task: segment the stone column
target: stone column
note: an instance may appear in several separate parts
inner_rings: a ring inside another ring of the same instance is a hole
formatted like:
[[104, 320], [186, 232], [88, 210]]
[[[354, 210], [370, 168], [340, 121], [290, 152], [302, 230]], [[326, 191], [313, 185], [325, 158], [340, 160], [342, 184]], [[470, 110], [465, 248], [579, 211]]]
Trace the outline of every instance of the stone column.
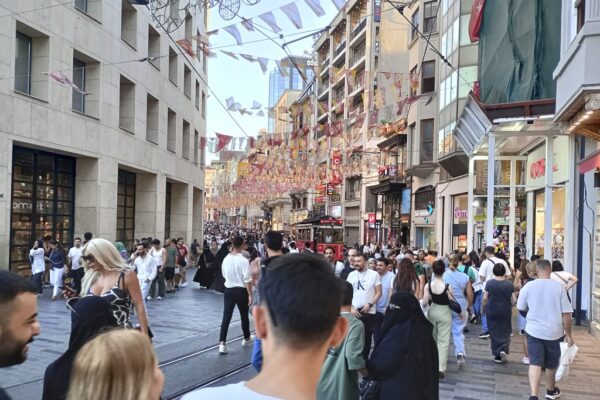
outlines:
[[[8, 139], [8, 135], [1, 133], [0, 136], [0, 269], [9, 269], [9, 263], [10, 224], [12, 208], [11, 199], [12, 195], [11, 190], [12, 166], [12, 141]], [[0, 117], [0, 132], [3, 132], [3, 122]]]
[[186, 244], [189, 242], [192, 231], [192, 187], [187, 184], [172, 182], [171, 205], [171, 237], [176, 238], [183, 237]]
[[[135, 232], [134, 236], [137, 238], [146, 237], [161, 238], [157, 234], [157, 227], [159, 220], [157, 211], [160, 201], [164, 197], [159, 195], [158, 188], [158, 182], [157, 175], [151, 174], [136, 174], [136, 193], [135, 216]], [[164, 225], [164, 217], [163, 222]]]
[[203, 239], [203, 224], [204, 220], [203, 215], [204, 192], [197, 188], [193, 188], [193, 201], [192, 208], [193, 206], [192, 215], [192, 235], [191, 239], [198, 239], [199, 243], [202, 243]]

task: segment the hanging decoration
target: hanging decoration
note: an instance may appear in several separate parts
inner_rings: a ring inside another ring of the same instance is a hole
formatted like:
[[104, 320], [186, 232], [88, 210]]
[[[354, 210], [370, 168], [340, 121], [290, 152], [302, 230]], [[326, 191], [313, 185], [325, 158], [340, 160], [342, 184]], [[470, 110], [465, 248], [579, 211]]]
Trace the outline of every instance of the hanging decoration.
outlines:
[[234, 136], [231, 136], [219, 133], [215, 133], [217, 138], [217, 144], [214, 152], [216, 153], [224, 149], [231, 141], [233, 137]]
[[296, 4], [294, 3], [290, 3], [281, 7], [281, 11], [286, 15], [294, 26], [298, 29], [302, 29], [303, 26], [301, 16], [298, 8]]

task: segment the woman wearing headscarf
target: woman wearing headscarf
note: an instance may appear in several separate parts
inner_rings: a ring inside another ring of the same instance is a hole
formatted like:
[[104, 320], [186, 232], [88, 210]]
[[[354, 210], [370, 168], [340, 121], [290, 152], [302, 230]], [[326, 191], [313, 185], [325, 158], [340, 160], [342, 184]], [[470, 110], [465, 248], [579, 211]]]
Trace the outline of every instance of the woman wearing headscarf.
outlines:
[[70, 381], [71, 372], [74, 360], [77, 353], [86, 343], [103, 330], [112, 328], [118, 325], [112, 313], [110, 303], [101, 297], [95, 296], [89, 296], [81, 298], [73, 298], [67, 301], [67, 305], [71, 310], [71, 330], [69, 346], [65, 353], [47, 367], [44, 377], [43, 395], [41, 400], [62, 400], [66, 399]]
[[117, 241], [115, 244], [115, 246], [117, 250], [123, 259], [127, 264], [129, 261], [129, 254], [123, 242]]
[[209, 255], [210, 251], [206, 240], [204, 240], [202, 250], [199, 250], [199, 254], [197, 254], [197, 270], [193, 279], [193, 281], [198, 283], [201, 289], [208, 289], [212, 283], [213, 279], [210, 279], [210, 274], [214, 271], [208, 269], [208, 264], [207, 259], [210, 258]]
[[392, 295], [390, 303], [386, 311], [381, 331], [381, 335], [370, 358], [367, 362], [368, 378], [379, 382], [379, 392], [377, 398], [381, 400], [396, 400], [400, 399], [421, 400], [439, 400], [438, 356], [436, 344], [432, 336], [433, 326], [426, 318], [421, 310], [420, 304], [414, 295], [408, 292], [397, 292]]
[[216, 259], [214, 263], [215, 267], [215, 271], [214, 280], [212, 287], [215, 291], [222, 293], [225, 291], [225, 280], [222, 274], [222, 269], [221, 269], [223, 261], [229, 253], [229, 247], [231, 246], [231, 242], [228, 240], [222, 244], [215, 257]]

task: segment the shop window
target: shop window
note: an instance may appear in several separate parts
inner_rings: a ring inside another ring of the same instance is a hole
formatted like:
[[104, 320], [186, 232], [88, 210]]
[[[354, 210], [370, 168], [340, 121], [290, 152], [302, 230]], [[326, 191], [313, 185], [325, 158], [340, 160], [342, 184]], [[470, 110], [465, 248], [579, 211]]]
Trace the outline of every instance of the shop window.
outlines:
[[149, 94], [147, 96], [146, 125], [146, 139], [151, 142], [157, 144], [159, 139], [158, 137], [159, 133], [158, 129], [159, 119], [159, 100]]
[[419, 10], [418, 7], [412, 15], [411, 20], [412, 27], [411, 25], [411, 41], [413, 41], [417, 38], [418, 38], [419, 34], [420, 16]]
[[190, 156], [190, 123], [184, 120], [183, 122], [182, 137], [182, 157], [187, 160], [189, 160]]
[[130, 248], [133, 244], [135, 228], [135, 213], [136, 191], [136, 174], [128, 171], [118, 170], [117, 217], [116, 234], [116, 240], [124, 243], [126, 248]]
[[375, 194], [371, 193], [371, 191], [367, 187], [366, 193], [365, 212], [373, 213], [377, 211], [378, 205], [378, 196]]
[[160, 70], [160, 55], [161, 57], [160, 50], [161, 52], [160, 45], [160, 36], [158, 32], [150, 25], [148, 27], [148, 51], [149, 63], [158, 70]]
[[434, 119], [428, 119], [426, 120], [421, 120], [421, 133], [420, 164], [430, 163], [434, 162], [433, 161], [433, 145]]
[[126, 0], [122, 0], [121, 15], [121, 37], [124, 41], [135, 49], [136, 47], [137, 25], [137, 10]]
[[430, 206], [434, 207], [435, 201], [435, 189], [431, 188], [427, 188], [427, 189], [415, 192], [414, 197], [414, 204], [415, 210], [426, 210]]
[[59, 241], [66, 246], [70, 246], [73, 238], [75, 167], [75, 159], [59, 155], [14, 146], [13, 151], [12, 198], [11, 229], [9, 259], [10, 270], [25, 274], [30, 269], [29, 252], [34, 240], [43, 238], [46, 234]]
[[135, 133], [135, 84], [123, 76], [120, 77], [119, 108], [119, 127], [124, 130], [130, 133]]
[[429, 93], [435, 91], [435, 61], [428, 61], [422, 63], [421, 82], [421, 93]]
[[437, 21], [436, 14], [438, 6], [438, 1], [432, 1], [424, 3], [424, 10], [423, 8], [424, 16], [424, 21], [423, 32], [426, 33], [434, 32], [436, 29], [436, 23]]
[[17, 21], [16, 43], [15, 56], [14, 90], [18, 92], [44, 100], [48, 99], [48, 79], [46, 74], [49, 69], [49, 37], [38, 31]]
[[178, 63], [178, 56], [176, 52], [171, 48], [169, 46], [169, 79], [176, 87], [177, 85]]
[[176, 153], [176, 113], [170, 109], [168, 110], [167, 127], [167, 150]]

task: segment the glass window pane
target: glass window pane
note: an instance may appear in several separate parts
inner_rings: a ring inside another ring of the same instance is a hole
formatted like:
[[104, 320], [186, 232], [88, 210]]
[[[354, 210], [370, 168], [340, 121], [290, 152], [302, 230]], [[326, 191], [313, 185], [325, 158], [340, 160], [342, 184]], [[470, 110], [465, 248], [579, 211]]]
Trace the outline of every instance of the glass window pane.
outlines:
[[13, 182], [13, 198], [23, 198], [30, 199], [33, 194], [33, 186], [31, 183], [19, 182]]
[[51, 230], [52, 229], [53, 221], [53, 216], [49, 215], [38, 215], [36, 219], [35, 229], [47, 230]]
[[61, 172], [66, 172], [72, 174], [74, 174], [75, 170], [75, 161], [74, 159], [66, 158], [58, 158], [58, 170]]
[[62, 173], [58, 173], [57, 177], [58, 185], [62, 186], [66, 186], [73, 187], [74, 185], [74, 177], [72, 174]]
[[52, 200], [54, 197], [54, 190], [53, 186], [38, 184], [36, 191], [37, 198], [42, 199]]
[[73, 83], [80, 89], [73, 88], [72, 93], [72, 109], [81, 113], [85, 112], [84, 105], [85, 96], [83, 95], [83, 91], [85, 91], [85, 63], [79, 60], [74, 58], [73, 61]]
[[13, 214], [12, 219], [12, 228], [15, 229], [31, 229], [31, 224], [32, 218], [31, 214]]
[[56, 203], [57, 207], [57, 214], [72, 214], [73, 212], [73, 203], [71, 202], [58, 202]]
[[31, 90], [31, 54], [32, 42], [31, 38], [17, 31], [16, 36], [15, 63], [15, 90], [23, 93], [30, 94]]
[[125, 218], [134, 218], [134, 208], [127, 207], [125, 211], [126, 212], [125, 216], [127, 217]]
[[26, 246], [30, 246], [31, 232], [30, 230], [15, 230], [17, 231], [13, 231], [12, 236], [12, 241], [13, 245], [20, 246], [18, 245]]
[[53, 202], [49, 201], [37, 201], [37, 212], [42, 213], [52, 213], [53, 211]]
[[135, 198], [131, 196], [127, 196], [126, 199], [126, 206], [129, 207], [134, 207], [135, 203]]
[[57, 200], [66, 200], [68, 201], [72, 200], [73, 194], [73, 190], [72, 188], [58, 187], [57, 190]]

